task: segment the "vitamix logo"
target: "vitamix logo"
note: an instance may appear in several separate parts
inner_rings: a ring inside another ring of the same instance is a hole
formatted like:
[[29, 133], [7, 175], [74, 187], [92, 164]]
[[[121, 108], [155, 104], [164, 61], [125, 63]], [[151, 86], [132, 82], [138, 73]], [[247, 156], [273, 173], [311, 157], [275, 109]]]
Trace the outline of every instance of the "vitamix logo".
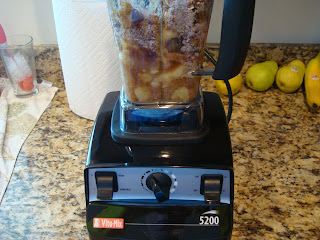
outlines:
[[118, 229], [123, 229], [124, 227], [124, 219], [122, 218], [93, 218], [93, 228], [101, 228]]
[[210, 210], [212, 211], [208, 211], [202, 214], [199, 219], [199, 223], [200, 225], [209, 226], [219, 226], [220, 218], [219, 220], [218, 211], [216, 210]]

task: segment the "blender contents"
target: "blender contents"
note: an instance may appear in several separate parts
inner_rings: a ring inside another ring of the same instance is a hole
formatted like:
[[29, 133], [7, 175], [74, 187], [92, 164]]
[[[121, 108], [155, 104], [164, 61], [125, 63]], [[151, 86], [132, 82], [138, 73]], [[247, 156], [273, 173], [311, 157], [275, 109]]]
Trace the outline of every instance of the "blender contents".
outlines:
[[123, 1], [110, 0], [109, 5], [109, 11], [120, 58], [123, 86], [126, 98], [133, 103], [168, 103], [173, 102], [186, 103], [194, 100], [198, 97], [200, 78], [199, 76], [194, 76], [190, 73], [200, 68], [203, 58], [206, 39], [210, 22], [213, 0], [157, 0], [143, 1], [139, 0]]

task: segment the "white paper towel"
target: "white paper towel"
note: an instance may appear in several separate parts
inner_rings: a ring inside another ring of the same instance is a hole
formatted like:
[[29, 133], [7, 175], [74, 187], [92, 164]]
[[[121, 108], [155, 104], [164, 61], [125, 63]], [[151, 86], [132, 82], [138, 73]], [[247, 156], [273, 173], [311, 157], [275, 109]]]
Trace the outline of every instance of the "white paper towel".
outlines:
[[54, 16], [62, 68], [70, 110], [71, 109], [75, 114], [89, 119], [94, 120], [101, 104], [105, 96], [109, 91], [121, 90], [121, 82], [119, 60], [108, 12], [106, 0], [52, 0]]

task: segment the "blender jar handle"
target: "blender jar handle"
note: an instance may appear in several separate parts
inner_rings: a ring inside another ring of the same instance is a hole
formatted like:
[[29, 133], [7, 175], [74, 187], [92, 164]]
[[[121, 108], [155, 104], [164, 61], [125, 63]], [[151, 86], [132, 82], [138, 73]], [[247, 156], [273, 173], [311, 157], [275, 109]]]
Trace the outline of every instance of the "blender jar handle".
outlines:
[[212, 75], [213, 79], [228, 80], [234, 77], [239, 74], [245, 61], [248, 49], [250, 43], [253, 21], [255, 2], [255, 0], [225, 0], [223, 14], [220, 47], [218, 59], [216, 67]]

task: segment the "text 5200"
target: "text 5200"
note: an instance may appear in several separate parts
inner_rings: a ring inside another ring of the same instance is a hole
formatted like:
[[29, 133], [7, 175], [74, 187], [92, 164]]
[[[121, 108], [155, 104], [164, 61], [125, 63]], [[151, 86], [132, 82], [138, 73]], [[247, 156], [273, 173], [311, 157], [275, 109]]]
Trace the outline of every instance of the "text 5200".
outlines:
[[219, 226], [219, 217], [217, 216], [200, 216], [199, 223], [200, 225], [204, 225]]

